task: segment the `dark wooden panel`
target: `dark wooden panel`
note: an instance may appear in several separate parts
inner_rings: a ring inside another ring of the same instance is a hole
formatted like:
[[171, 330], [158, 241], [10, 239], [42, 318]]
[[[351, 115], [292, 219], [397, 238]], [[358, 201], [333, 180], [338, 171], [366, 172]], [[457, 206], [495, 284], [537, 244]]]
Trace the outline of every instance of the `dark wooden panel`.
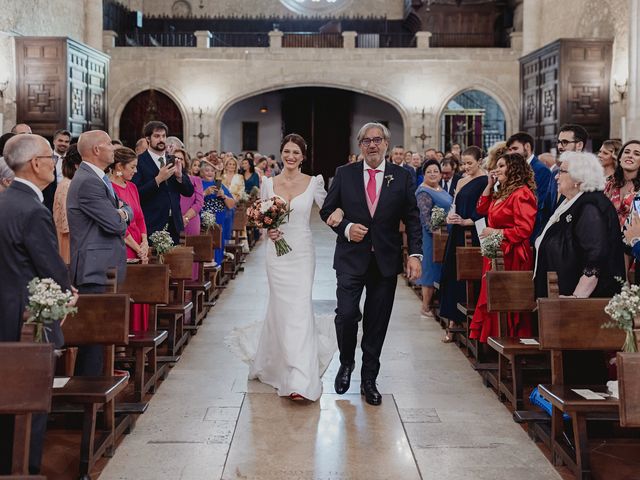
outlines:
[[80, 294], [77, 304], [78, 311], [75, 315], [67, 317], [63, 326], [63, 332], [66, 344], [72, 346], [92, 344], [115, 345], [128, 345], [129, 321], [129, 295], [123, 294]]
[[487, 308], [489, 312], [528, 312], [533, 311], [536, 305], [534, 297], [533, 271], [490, 271], [486, 273], [487, 291]]
[[640, 353], [617, 353], [617, 364], [619, 388], [620, 412], [620, 424], [625, 427], [640, 427]]

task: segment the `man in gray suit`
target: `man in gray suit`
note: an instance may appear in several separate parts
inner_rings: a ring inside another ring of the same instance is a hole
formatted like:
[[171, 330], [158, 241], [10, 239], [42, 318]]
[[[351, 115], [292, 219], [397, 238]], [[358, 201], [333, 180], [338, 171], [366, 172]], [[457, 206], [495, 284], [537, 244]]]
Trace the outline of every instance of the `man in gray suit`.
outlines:
[[[72, 282], [76, 285], [80, 293], [103, 293], [107, 283], [106, 273], [109, 268], [117, 268], [117, 281], [123, 281], [126, 271], [126, 253], [124, 238], [128, 223], [133, 216], [130, 208], [119, 201], [107, 176], [103, 171], [114, 162], [113, 149], [110, 137], [106, 132], [97, 130], [83, 133], [78, 140], [78, 150], [83, 159], [70, 184], [67, 199], [67, 212], [70, 235], [71, 269]], [[76, 366], [76, 375], [96, 376], [102, 373], [102, 348], [97, 345], [79, 348]]]
[[[0, 291], [0, 342], [19, 342], [24, 310], [28, 302], [27, 284], [34, 278], [53, 278], [65, 291], [71, 288], [66, 267], [58, 252], [58, 243], [51, 213], [43, 204], [42, 190], [53, 181], [55, 163], [48, 142], [39, 135], [24, 134], [13, 137], [6, 143], [4, 151], [5, 161], [15, 174], [15, 178], [7, 190], [0, 195], [0, 216], [2, 223], [0, 230], [0, 277], [2, 284]], [[33, 415], [29, 462], [30, 474], [39, 473], [47, 415]], [[13, 441], [13, 416], [3, 414], [0, 418], [0, 474], [10, 474], [11, 452]], [[59, 321], [55, 322], [48, 333], [48, 340], [59, 348], [64, 343]]]

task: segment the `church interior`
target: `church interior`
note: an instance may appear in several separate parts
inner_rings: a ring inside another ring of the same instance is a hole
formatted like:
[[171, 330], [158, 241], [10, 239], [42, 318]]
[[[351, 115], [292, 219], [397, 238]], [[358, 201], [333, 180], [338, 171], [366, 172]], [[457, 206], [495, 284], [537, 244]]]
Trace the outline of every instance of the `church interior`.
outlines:
[[[540, 227], [542, 242], [557, 228], [579, 223], [563, 213], [562, 174], [576, 178], [564, 152], [596, 155], [603, 169], [602, 187], [622, 221], [615, 226], [628, 282], [637, 286], [636, 236], [630, 235], [640, 203], [640, 81], [640, 0], [0, 0], [0, 159], [22, 126], [49, 141], [56, 161], [86, 132], [105, 131], [116, 149], [129, 147], [134, 158], [153, 146], [144, 126], [159, 121], [189, 165], [188, 175], [202, 176], [207, 165], [224, 177], [230, 162], [243, 187], [235, 197], [230, 225], [218, 223], [181, 237], [176, 251], [128, 262], [124, 284], [107, 271], [107, 288], [100, 294], [80, 291], [76, 314], [65, 319], [63, 354], [51, 366], [50, 351], [39, 350], [23, 326], [21, 339], [0, 338], [0, 431], [0, 478], [133, 480], [160, 479], [532, 479], [640, 479], [640, 306], [619, 329], [600, 328], [611, 318], [611, 295], [563, 293], [563, 280], [550, 267], [546, 295], [538, 296], [534, 262], [514, 269], [505, 250], [488, 259], [473, 227], [455, 244], [451, 228], [421, 229], [431, 238], [421, 263], [446, 264], [453, 255], [452, 278], [462, 297], [452, 301], [457, 321], [438, 310], [445, 297], [439, 277], [427, 287], [409, 278], [410, 238], [402, 223], [404, 273], [400, 273], [377, 381], [383, 403], [375, 407], [358, 389], [363, 379], [356, 369], [348, 393], [334, 392], [334, 379], [342, 367], [337, 353], [322, 376], [323, 394], [317, 401], [293, 401], [265, 383], [249, 379], [247, 363], [230, 344], [229, 333], [262, 322], [269, 299], [268, 252], [273, 242], [248, 219], [247, 206], [260, 195], [248, 186], [253, 171], [274, 179], [286, 172], [281, 140], [292, 132], [306, 140], [302, 174], [321, 176], [330, 192], [337, 168], [365, 159], [368, 145], [386, 144], [389, 164], [411, 171], [414, 189], [429, 182], [427, 170], [436, 166], [436, 189], [450, 192], [448, 216], [463, 204], [445, 178], [445, 164], [460, 183], [493, 173], [486, 160], [500, 144], [500, 160], [519, 141], [525, 148], [519, 157], [535, 156], [544, 167], [558, 213], [549, 213]], [[312, 304], [316, 317], [336, 314], [335, 235], [314, 209], [309, 221], [316, 259]], [[104, 351], [102, 376], [81, 377], [73, 373], [78, 350], [89, 345]], [[473, 336], [472, 326], [483, 297], [499, 331], [485, 341]], [[41, 466], [33, 471], [31, 424], [46, 413]], [[606, 379], [574, 358], [574, 352], [599, 354]], [[513, 318], [532, 318], [530, 335], [509, 335]], [[384, 127], [384, 138], [362, 138], [359, 131], [368, 121]], [[6, 219], [1, 199], [11, 191], [0, 162], [0, 230]], [[145, 329], [134, 330], [134, 305], [145, 308]], [[618, 145], [608, 168], [602, 157], [609, 145]], [[526, 235], [527, 248], [533, 252], [541, 246]], [[69, 141], [58, 151], [61, 136]]]

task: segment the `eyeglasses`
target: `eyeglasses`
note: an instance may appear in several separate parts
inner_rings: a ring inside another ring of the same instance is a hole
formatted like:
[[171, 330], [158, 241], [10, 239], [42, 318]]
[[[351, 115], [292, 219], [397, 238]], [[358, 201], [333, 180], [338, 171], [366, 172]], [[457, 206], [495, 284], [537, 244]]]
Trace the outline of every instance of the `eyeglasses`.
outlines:
[[570, 140], [562, 139], [564, 140], [559, 140], [557, 141], [557, 145], [562, 145], [562, 147], [567, 147], [569, 144], [578, 142], [578, 140]]
[[376, 145], [380, 145], [384, 139], [381, 137], [375, 137], [371, 138], [363, 138], [360, 142], [362, 146], [369, 147], [372, 142]]
[[54, 154], [50, 154], [52, 155], [38, 156], [32, 157], [35, 159], [42, 158], [46, 158], [51, 160], [55, 163], [57, 160], [55, 155]]

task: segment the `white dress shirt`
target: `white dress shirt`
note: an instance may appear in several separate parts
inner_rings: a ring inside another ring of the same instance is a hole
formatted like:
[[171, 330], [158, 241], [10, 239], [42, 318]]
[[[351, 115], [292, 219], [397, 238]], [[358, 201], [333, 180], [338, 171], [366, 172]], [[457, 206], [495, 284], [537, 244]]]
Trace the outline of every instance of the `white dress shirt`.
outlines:
[[166, 166], [166, 151], [159, 155], [150, 149], [147, 149], [148, 152], [158, 168], [159, 170], [161, 167], [161, 165], [158, 159], [162, 157], [165, 164]]
[[[379, 166], [374, 169], [379, 170], [375, 175], [376, 183], [376, 198], [378, 198], [380, 194], [384, 177], [385, 166], [386, 162], [383, 160]], [[363, 171], [363, 178], [365, 189], [365, 196], [367, 193], [366, 191], [370, 176], [367, 170], [375, 170], [366, 163], [366, 161], [362, 161], [364, 166]], [[349, 234], [350, 229], [353, 224], [351, 221], [345, 228], [344, 234], [348, 241], [351, 241]]]
[[61, 182], [64, 177], [62, 171], [62, 165], [64, 157], [64, 155], [61, 155], [54, 151], [53, 154], [56, 159], [55, 168], [56, 175], [56, 179], [58, 184]]
[[41, 191], [36, 185], [29, 181], [20, 177], [16, 176], [13, 181], [24, 184], [31, 188], [37, 195], [41, 203], [45, 200]]

